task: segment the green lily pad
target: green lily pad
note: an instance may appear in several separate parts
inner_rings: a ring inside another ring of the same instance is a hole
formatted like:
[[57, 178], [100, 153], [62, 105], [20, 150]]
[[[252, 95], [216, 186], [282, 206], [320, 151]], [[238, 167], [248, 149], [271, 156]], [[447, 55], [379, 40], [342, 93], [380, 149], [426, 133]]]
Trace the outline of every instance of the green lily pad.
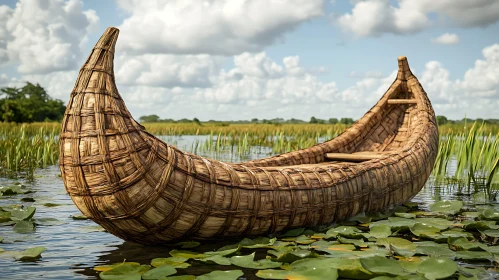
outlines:
[[413, 243], [416, 247], [416, 254], [423, 255], [425, 255], [433, 257], [441, 257], [454, 258], [455, 254], [455, 252], [449, 249], [448, 245], [446, 244], [438, 244], [434, 242], [430, 241], [425, 241], [427, 242], [419, 242]]
[[405, 206], [412, 209], [414, 208], [418, 208], [418, 206], [419, 204], [415, 202], [407, 202], [403, 204]]
[[283, 263], [291, 263], [298, 260], [306, 258], [315, 258], [319, 256], [318, 254], [312, 251], [308, 250], [298, 249], [299, 250], [295, 250], [287, 252], [286, 252], [277, 256], [277, 261]]
[[241, 249], [241, 246], [238, 246], [238, 247], [231, 249], [224, 250], [210, 251], [203, 253], [207, 256], [212, 256], [216, 255], [223, 256], [227, 256], [233, 254], [237, 252]]
[[429, 225], [421, 223], [415, 223], [414, 225], [410, 227], [410, 231], [415, 235], [419, 237], [431, 239], [434, 239], [440, 237], [440, 233], [439, 235], [440, 230], [439, 228]]
[[215, 255], [200, 259], [196, 259], [203, 262], [214, 263], [218, 264], [219, 265], [231, 265], [231, 262], [229, 258], [224, 257], [220, 255]]
[[185, 262], [190, 258], [174, 257], [170, 257], [168, 258], [156, 258], [151, 260], [151, 265], [154, 267], [159, 267], [165, 265], [167, 265], [176, 268], [186, 268], [190, 266], [190, 264]]
[[477, 231], [491, 229], [498, 229], [499, 227], [499, 226], [497, 226], [495, 221], [463, 221], [464, 226], [463, 227], [465, 230], [470, 231]]
[[180, 275], [178, 276], [170, 276], [162, 278], [160, 279], [163, 280], [195, 280], [196, 278], [196, 276], [192, 275]]
[[35, 224], [37, 225], [44, 226], [54, 226], [64, 224], [66, 223], [63, 221], [61, 221], [55, 218], [38, 218], [35, 220]]
[[431, 257], [422, 261], [418, 268], [418, 272], [422, 274], [427, 278], [431, 280], [436, 279], [441, 279], [449, 277], [456, 272], [458, 268], [457, 264], [453, 261], [445, 258], [435, 258]]
[[495, 238], [499, 238], [499, 230], [493, 229], [487, 229], [489, 230], [479, 231], [483, 234], [489, 237]]
[[35, 260], [41, 257], [42, 252], [43, 252], [47, 249], [44, 247], [35, 247], [24, 250], [19, 256], [15, 256], [15, 259], [22, 261], [28, 261]]
[[120, 262], [122, 263], [117, 263], [105, 265], [97, 266], [96, 266], [92, 269], [99, 272], [102, 272], [110, 270], [120, 265], [126, 264], [130, 264], [140, 266], [140, 264], [136, 262]]
[[229, 270], [225, 271], [213, 271], [209, 273], [202, 275], [196, 277], [196, 280], [236, 280], [241, 276], [244, 274], [241, 270]]
[[194, 252], [182, 250], [172, 250], [168, 253], [173, 257], [178, 258], [197, 259], [205, 258], [206, 256], [205, 254], [201, 253]]
[[13, 232], [14, 231], [18, 233], [29, 233], [34, 232], [35, 228], [34, 223], [31, 221], [30, 221], [21, 220], [17, 222], [13, 228]]
[[263, 269], [280, 267], [283, 264], [279, 262], [275, 262], [269, 259], [264, 259], [256, 261], [254, 261], [254, 259], [255, 253], [251, 253], [253, 254], [242, 256], [234, 256], [230, 258], [231, 263], [234, 265], [246, 268], [259, 269]]
[[284, 233], [278, 236], [281, 238], [288, 237], [296, 237], [302, 234], [305, 230], [305, 228], [297, 228], [289, 230]]
[[116, 266], [110, 270], [104, 271], [99, 274], [100, 278], [104, 280], [111, 279], [117, 280], [118, 279], [134, 280], [138, 280], [142, 279], [142, 275], [151, 268], [147, 265], [140, 265], [132, 263], [125, 263]]
[[35, 202], [35, 199], [31, 197], [26, 197], [19, 199], [23, 202]]
[[401, 265], [397, 261], [383, 257], [373, 256], [375, 257], [364, 258], [360, 259], [360, 262], [365, 269], [375, 274], [380, 275], [389, 275], [394, 276], [401, 275], [405, 275], [406, 273]]
[[356, 279], [368, 279], [372, 278], [373, 274], [365, 269], [360, 263], [359, 259], [328, 258], [325, 259], [316, 258], [312, 259], [304, 259], [293, 262], [290, 266], [290, 271], [297, 271], [309, 269], [313, 269], [328, 268], [328, 267], [337, 269], [339, 277], [345, 278]]
[[340, 236], [348, 238], [358, 239], [363, 237], [362, 232], [362, 231], [355, 227], [349, 226], [339, 226], [337, 227], [329, 229], [326, 233], [327, 237], [328, 238]]
[[493, 255], [488, 252], [484, 251], [457, 251], [456, 254], [456, 259], [476, 261], [487, 260], [489, 261], [493, 259]]
[[441, 230], [444, 230], [452, 226], [453, 222], [442, 218], [417, 218], [413, 220], [418, 223], [426, 224], [426, 225], [435, 227]]
[[415, 257], [403, 258], [399, 259], [399, 262], [400, 264], [406, 272], [415, 273], [416, 273], [422, 261], [423, 260], [419, 257], [413, 256]]
[[411, 242], [405, 239], [396, 237], [389, 237], [387, 238], [382, 238], [377, 240], [376, 244], [384, 246], [387, 248], [391, 249], [393, 251], [398, 255], [406, 257], [410, 257], [414, 255], [416, 252], [416, 246]]
[[389, 217], [388, 220], [383, 220], [372, 223], [371, 222], [371, 226], [378, 225], [386, 225], [390, 227], [392, 231], [397, 231], [401, 232], [408, 231], [410, 226], [411, 226], [415, 223], [415, 219], [409, 219], [398, 217]]
[[11, 219], [14, 220], [18, 221], [27, 220], [31, 219], [34, 215], [36, 211], [36, 208], [30, 206], [25, 208], [19, 209], [15, 209], [11, 211]]
[[356, 247], [363, 248], [368, 247], [366, 243], [363, 239], [351, 239], [339, 236], [337, 239], [340, 243], [345, 244], [351, 244], [355, 246]]
[[55, 207], [60, 206], [63, 204], [51, 203], [44, 203], [43, 206], [48, 207]]
[[454, 240], [449, 240], [449, 244], [450, 248], [456, 251], [483, 251], [484, 244], [482, 244], [478, 242], [472, 242], [465, 238], [458, 238]]
[[488, 220], [499, 221], [499, 211], [493, 208], [487, 208], [481, 212], [480, 218], [486, 220]]
[[462, 212], [461, 215], [468, 218], [475, 218], [479, 217], [480, 213], [478, 212]]
[[396, 212], [398, 213], [394, 213], [395, 216], [409, 219], [416, 218], [416, 214], [412, 213], [402, 213]]
[[8, 222], [11, 221], [11, 213], [9, 212], [0, 212], [0, 223]]
[[391, 229], [388, 225], [382, 224], [375, 224], [377, 225], [373, 225], [370, 227], [370, 231], [367, 235], [368, 237], [381, 238], [386, 238], [390, 236], [392, 234]]
[[177, 271], [174, 267], [166, 265], [164, 265], [150, 270], [142, 274], [142, 279], [145, 280], [149, 280], [164, 279], [164, 277], [172, 275], [176, 273]]
[[429, 206], [431, 212], [439, 212], [444, 213], [453, 214], [459, 211], [463, 206], [463, 202], [461, 201], [451, 201], [445, 200], [443, 201], [439, 201]]

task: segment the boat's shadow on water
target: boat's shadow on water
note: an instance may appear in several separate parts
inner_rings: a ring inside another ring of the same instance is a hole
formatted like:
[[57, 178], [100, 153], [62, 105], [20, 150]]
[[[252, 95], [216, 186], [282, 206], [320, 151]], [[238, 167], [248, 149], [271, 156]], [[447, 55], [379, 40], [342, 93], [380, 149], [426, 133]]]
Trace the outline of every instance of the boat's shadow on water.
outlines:
[[[150, 264], [152, 259], [157, 258], [166, 258], [171, 257], [169, 253], [173, 249], [186, 250], [203, 253], [201, 252], [215, 251], [220, 248], [227, 245], [235, 244], [241, 239], [229, 239], [231, 240], [209, 241], [205, 241], [198, 247], [187, 249], [181, 249], [177, 246], [148, 246], [130, 242], [125, 242], [116, 246], [112, 246], [116, 249], [106, 252], [100, 256], [95, 260], [96, 266], [126, 262], [137, 262], [141, 264]], [[177, 273], [174, 275], [200, 275], [217, 270], [241, 270], [246, 274], [238, 279], [261, 279], [255, 276], [257, 270], [244, 268], [235, 266], [230, 266], [204, 263], [199, 261], [195, 261], [189, 260], [188, 263], [192, 265], [185, 269], [177, 268]], [[88, 267], [76, 265], [70, 268], [77, 274], [93, 277], [100, 279], [97, 272], [92, 267]], [[255, 252], [256, 256], [255, 259], [261, 259], [265, 257], [267, 249], [242, 249], [240, 254], [245, 255]]]

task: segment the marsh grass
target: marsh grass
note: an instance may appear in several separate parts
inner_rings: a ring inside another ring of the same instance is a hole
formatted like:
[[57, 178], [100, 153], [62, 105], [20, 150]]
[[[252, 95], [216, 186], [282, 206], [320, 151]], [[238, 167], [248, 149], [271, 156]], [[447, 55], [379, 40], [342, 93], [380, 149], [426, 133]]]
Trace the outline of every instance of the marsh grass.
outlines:
[[36, 126], [25, 124], [21, 125], [9, 124], [0, 124], [0, 176], [11, 177], [24, 177], [28, 179], [33, 179], [35, 168], [45, 167], [50, 165], [54, 165], [57, 161], [59, 150], [58, 142], [59, 126], [56, 124], [51, 124]]
[[[173, 136], [192, 135], [208, 135], [202, 140], [195, 139], [190, 146], [185, 148], [190, 152], [208, 154], [216, 158], [223, 153], [235, 155], [242, 159], [255, 152], [261, 153], [262, 149], [271, 154], [278, 154], [309, 147], [338, 135], [348, 126], [341, 124], [259, 124], [191, 123], [144, 123], [147, 131], [156, 135], [169, 135]], [[441, 137], [438, 154], [433, 173], [437, 180], [451, 180], [476, 191], [484, 190], [488, 195], [492, 196], [496, 194], [499, 183], [499, 126], [481, 123], [475, 123], [468, 126], [443, 125], [439, 128]], [[33, 178], [33, 171], [37, 168], [55, 164], [58, 157], [58, 134], [60, 130], [60, 124], [55, 123], [12, 124], [0, 123], [0, 176]]]

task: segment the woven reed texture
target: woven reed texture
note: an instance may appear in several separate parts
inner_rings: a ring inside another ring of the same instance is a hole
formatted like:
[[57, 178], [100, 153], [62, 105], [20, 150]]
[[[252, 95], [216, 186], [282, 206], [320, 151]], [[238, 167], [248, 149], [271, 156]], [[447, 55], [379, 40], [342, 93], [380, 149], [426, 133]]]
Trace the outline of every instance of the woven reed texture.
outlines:
[[[183, 239], [206, 239], [261, 235], [299, 227], [315, 226], [345, 219], [360, 212], [375, 211], [405, 202], [418, 193], [430, 174], [438, 151], [438, 135], [434, 112], [425, 92], [416, 78], [411, 72], [406, 57], [399, 57], [399, 70], [397, 78], [377, 104], [350, 128], [334, 139], [308, 148], [268, 158], [235, 164], [220, 162], [184, 152], [157, 139], [133, 119], [116, 87], [113, 68], [115, 46], [119, 30], [109, 27], [97, 43], [81, 69], [66, 110], [60, 137], [60, 168], [67, 192], [80, 210], [111, 233], [123, 239], [144, 244], [159, 244], [173, 242]], [[375, 152], [384, 156], [361, 162], [327, 161], [325, 153], [353, 153], [357, 152]], [[417, 104], [388, 104], [387, 99], [415, 99]]]

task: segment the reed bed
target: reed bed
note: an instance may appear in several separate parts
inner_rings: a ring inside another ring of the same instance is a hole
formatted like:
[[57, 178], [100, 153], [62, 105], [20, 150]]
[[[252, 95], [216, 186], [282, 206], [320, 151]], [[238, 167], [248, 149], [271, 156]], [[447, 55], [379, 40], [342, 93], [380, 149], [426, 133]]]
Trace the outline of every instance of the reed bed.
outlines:
[[49, 124], [37, 126], [26, 124], [21, 125], [11, 124], [0, 124], [0, 176], [9, 177], [24, 177], [30, 180], [34, 178], [34, 172], [36, 168], [42, 168], [47, 166], [56, 164], [58, 157], [59, 149], [58, 140], [58, 136], [60, 129], [58, 124]]
[[[439, 152], [436, 160], [433, 173], [438, 180], [445, 179], [450, 179], [463, 185], [468, 187], [468, 192], [470, 192], [470, 187], [473, 186], [475, 192], [484, 190], [489, 197], [496, 196], [498, 192], [499, 182], [499, 176], [496, 175], [499, 173], [499, 133], [493, 134], [487, 130], [485, 124], [473, 123], [469, 129], [460, 133], [450, 133], [441, 137], [439, 148]], [[455, 166], [449, 166], [453, 159], [456, 164]]]
[[[182, 136], [187, 135], [208, 135], [193, 141], [190, 147], [180, 147], [194, 153], [201, 153], [216, 158], [223, 154], [237, 155], [242, 160], [252, 153], [265, 154], [278, 154], [309, 147], [318, 143], [334, 137], [341, 133], [347, 126], [343, 124], [248, 124], [204, 123], [200, 125], [195, 123], [144, 123], [147, 131], [156, 135]], [[499, 132], [498, 125], [479, 123], [472, 123], [467, 126], [451, 124], [444, 125], [439, 128], [441, 137], [438, 156], [434, 168], [434, 178], [456, 181], [466, 186], [472, 186], [478, 190], [484, 190], [491, 195], [495, 195], [499, 186]], [[0, 123], [0, 176], [33, 178], [33, 171], [37, 168], [55, 164], [58, 157], [58, 134], [60, 130], [60, 123], [45, 123], [19, 124]]]

